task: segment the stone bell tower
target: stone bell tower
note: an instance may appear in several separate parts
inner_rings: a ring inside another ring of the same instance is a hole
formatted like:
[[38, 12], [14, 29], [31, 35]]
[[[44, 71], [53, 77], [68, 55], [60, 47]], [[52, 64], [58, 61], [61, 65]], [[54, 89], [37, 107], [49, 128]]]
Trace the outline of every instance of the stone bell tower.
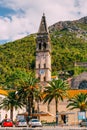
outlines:
[[43, 14], [39, 28], [37, 35], [36, 42], [36, 78], [37, 78], [41, 81], [39, 82], [45, 85], [45, 83], [48, 83], [46, 82], [51, 81], [51, 46], [49, 34], [47, 26], [46, 21], [45, 15]]

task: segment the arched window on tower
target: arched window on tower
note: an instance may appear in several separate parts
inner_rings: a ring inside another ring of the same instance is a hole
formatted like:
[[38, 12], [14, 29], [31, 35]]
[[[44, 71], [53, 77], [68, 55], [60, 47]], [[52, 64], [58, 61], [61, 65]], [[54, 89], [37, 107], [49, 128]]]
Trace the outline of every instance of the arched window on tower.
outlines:
[[39, 43], [39, 48], [41, 51], [41, 43]]
[[47, 46], [45, 42], [43, 44], [43, 49], [46, 49], [46, 45]]

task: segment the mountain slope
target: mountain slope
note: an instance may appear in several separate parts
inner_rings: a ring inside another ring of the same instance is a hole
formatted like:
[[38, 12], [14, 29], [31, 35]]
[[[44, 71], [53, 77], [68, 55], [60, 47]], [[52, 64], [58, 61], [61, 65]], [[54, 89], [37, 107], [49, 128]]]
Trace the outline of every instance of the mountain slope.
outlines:
[[72, 21], [64, 21], [63, 23], [63, 21], [56, 23], [49, 27], [49, 31], [51, 35], [52, 45], [52, 56], [53, 58], [52, 57], [53, 63], [55, 65], [51, 65], [53, 66], [53, 71], [60, 70], [67, 70], [65, 71], [69, 70], [74, 69], [73, 67], [75, 62], [87, 62], [87, 17], [84, 17], [78, 20]]

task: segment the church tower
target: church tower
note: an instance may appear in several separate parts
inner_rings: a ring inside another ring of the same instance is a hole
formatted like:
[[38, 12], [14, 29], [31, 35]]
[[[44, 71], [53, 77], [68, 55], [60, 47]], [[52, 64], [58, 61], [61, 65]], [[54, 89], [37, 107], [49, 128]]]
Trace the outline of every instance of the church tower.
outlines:
[[45, 15], [43, 14], [39, 28], [37, 35], [36, 42], [36, 78], [38, 78], [43, 85], [49, 81], [51, 81], [51, 47], [49, 34], [47, 26], [46, 21]]

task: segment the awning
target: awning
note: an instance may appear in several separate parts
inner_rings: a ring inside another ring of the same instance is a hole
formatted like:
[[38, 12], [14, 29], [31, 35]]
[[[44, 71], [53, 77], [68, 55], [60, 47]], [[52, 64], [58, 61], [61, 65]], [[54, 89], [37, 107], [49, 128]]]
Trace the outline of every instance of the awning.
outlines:
[[74, 112], [62, 111], [63, 112], [59, 112], [58, 115], [66, 115], [71, 114], [75, 114], [75, 112]]
[[[40, 111], [41, 112], [37, 113], [38, 112], [30, 114], [30, 116], [52, 116], [54, 115], [48, 112], [46, 112]], [[24, 113], [17, 114], [19, 115], [23, 115], [28, 116], [28, 112], [24, 112]]]
[[52, 116], [51, 113], [47, 112], [44, 112], [42, 111], [38, 113], [32, 113], [31, 116]]

